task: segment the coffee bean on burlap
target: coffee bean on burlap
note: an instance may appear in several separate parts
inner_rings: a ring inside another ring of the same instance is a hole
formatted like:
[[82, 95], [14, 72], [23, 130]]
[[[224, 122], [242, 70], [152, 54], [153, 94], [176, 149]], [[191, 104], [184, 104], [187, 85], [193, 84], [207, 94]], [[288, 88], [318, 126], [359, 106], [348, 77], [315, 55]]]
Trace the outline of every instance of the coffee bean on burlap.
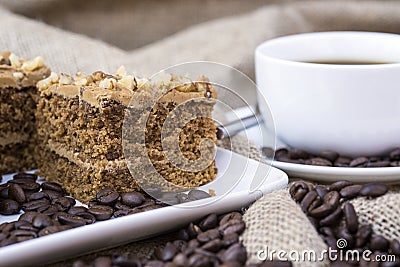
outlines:
[[218, 222], [217, 215], [214, 213], [213, 213], [209, 215], [199, 223], [199, 227], [200, 227], [202, 231], [205, 231], [216, 227]]
[[332, 226], [337, 225], [341, 217], [342, 213], [342, 209], [341, 207], [337, 207], [333, 212], [327, 215], [327, 216], [320, 220], [319, 225], [322, 226]]
[[353, 205], [351, 203], [347, 202], [346, 202], [343, 207], [343, 211], [347, 228], [351, 234], [355, 234], [357, 232], [358, 228], [358, 218], [355, 210]]
[[338, 192], [345, 187], [352, 185], [353, 185], [353, 183], [349, 181], [345, 180], [341, 180], [336, 182], [335, 182], [329, 185], [328, 188], [329, 191], [338, 191]]
[[350, 185], [345, 187], [340, 190], [340, 196], [347, 199], [351, 199], [356, 197], [357, 196], [358, 196], [360, 189], [361, 191], [362, 185]]
[[359, 192], [359, 193], [361, 196], [374, 197], [378, 197], [383, 195], [387, 193], [388, 189], [388, 187], [387, 186], [383, 184], [374, 183], [371, 183], [363, 185]]
[[395, 239], [393, 239], [390, 244], [390, 252], [395, 255], [400, 256], [400, 244], [399, 240]]
[[373, 235], [370, 240], [369, 244], [369, 248], [374, 251], [379, 251], [384, 252], [388, 250], [390, 245], [390, 243], [387, 239], [380, 235]]

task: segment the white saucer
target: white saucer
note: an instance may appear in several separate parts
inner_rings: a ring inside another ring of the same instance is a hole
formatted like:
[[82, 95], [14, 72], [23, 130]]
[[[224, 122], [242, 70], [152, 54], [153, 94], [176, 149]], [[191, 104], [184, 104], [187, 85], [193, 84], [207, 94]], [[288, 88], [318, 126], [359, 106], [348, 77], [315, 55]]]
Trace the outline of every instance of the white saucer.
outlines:
[[400, 167], [390, 167], [368, 168], [333, 167], [306, 165], [275, 161], [271, 165], [284, 171], [292, 178], [302, 178], [322, 182], [334, 182], [340, 180], [348, 180], [352, 182], [358, 183], [379, 182], [396, 183], [400, 182]]
[[[182, 227], [187, 224], [210, 213], [223, 213], [240, 209], [247, 206], [264, 195], [287, 185], [289, 179], [285, 173], [275, 168], [224, 149], [218, 148], [216, 156], [216, 161], [218, 172], [216, 180], [199, 188], [206, 191], [210, 189], [215, 190], [216, 196], [187, 203], [157, 209], [104, 221], [30, 240], [0, 248], [0, 266], [35, 266], [64, 259], [92, 251], [107, 248], [134, 241], [147, 238]], [[13, 221], [17, 220], [19, 215], [7, 216], [0, 215], [0, 223]], [[4, 175], [3, 182], [11, 179], [13, 175]]]

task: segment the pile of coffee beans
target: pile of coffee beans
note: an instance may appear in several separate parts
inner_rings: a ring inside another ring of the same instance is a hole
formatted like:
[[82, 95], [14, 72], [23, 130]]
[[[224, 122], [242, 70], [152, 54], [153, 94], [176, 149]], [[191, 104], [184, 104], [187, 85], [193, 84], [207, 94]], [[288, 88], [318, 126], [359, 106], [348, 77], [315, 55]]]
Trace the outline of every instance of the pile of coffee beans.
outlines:
[[[361, 253], [368, 249], [374, 253], [369, 258], [374, 259], [378, 255], [396, 255], [396, 261], [388, 262], [366, 262], [361, 256], [359, 261], [348, 262], [338, 261], [333, 262], [331, 266], [379, 266], [383, 267], [394, 266], [400, 266], [400, 245], [399, 240], [388, 240], [380, 235], [374, 234], [371, 225], [360, 225], [354, 208], [349, 200], [356, 197], [361, 196], [369, 198], [374, 198], [385, 194], [389, 190], [385, 184], [373, 183], [362, 185], [354, 184], [348, 181], [339, 181], [329, 185], [315, 185], [303, 181], [293, 182], [290, 188], [290, 194], [295, 201], [299, 203], [300, 207], [307, 216], [327, 245], [334, 250], [357, 250]], [[338, 240], [344, 241], [345, 246], [338, 246]]]
[[[246, 249], [239, 240], [239, 235], [245, 230], [245, 225], [241, 212], [233, 212], [223, 215], [211, 214], [196, 222], [191, 223], [186, 227], [178, 231], [175, 235], [175, 240], [167, 243], [164, 247], [156, 249], [150, 258], [141, 258], [118, 255], [101, 256], [90, 262], [85, 262], [79, 259], [73, 263], [73, 267], [106, 266], [165, 267], [183, 267], [187, 266], [198, 267], [212, 267], [216, 266], [227, 267], [238, 267], [245, 266], [247, 259], [247, 254]], [[288, 267], [292, 266], [291, 262], [268, 261], [258, 264], [248, 266], [255, 267]]]
[[[120, 193], [110, 188], [106, 188], [99, 191], [94, 199], [90, 200], [87, 206], [76, 205], [76, 200], [68, 196], [64, 188], [57, 183], [45, 181], [41, 183], [37, 182], [38, 177], [36, 174], [22, 173], [13, 175], [13, 179], [0, 185], [0, 215], [11, 215], [20, 214], [22, 209], [24, 213], [14, 222], [0, 224], [0, 247], [58, 232], [108, 219], [151, 210], [167, 206], [164, 202], [155, 199], [141, 192], [128, 192]], [[160, 199], [165, 200], [169, 203], [176, 204], [210, 197], [210, 195], [204, 191], [193, 189], [188, 194], [182, 193], [160, 193]]]
[[[391, 151], [389, 155], [380, 157], [376, 156], [372, 157], [368, 157], [362, 156], [354, 158], [345, 157], [334, 151], [323, 151], [318, 155], [314, 155], [303, 150], [294, 148], [292, 149], [281, 148], [283, 149], [278, 149], [275, 153], [275, 159], [278, 161], [298, 164], [313, 165], [317, 166], [350, 167], [358, 168], [363, 167], [369, 168], [374, 167], [396, 167], [400, 166], [400, 148], [397, 148]], [[266, 147], [262, 149], [264, 155], [269, 157], [274, 154], [272, 149]]]

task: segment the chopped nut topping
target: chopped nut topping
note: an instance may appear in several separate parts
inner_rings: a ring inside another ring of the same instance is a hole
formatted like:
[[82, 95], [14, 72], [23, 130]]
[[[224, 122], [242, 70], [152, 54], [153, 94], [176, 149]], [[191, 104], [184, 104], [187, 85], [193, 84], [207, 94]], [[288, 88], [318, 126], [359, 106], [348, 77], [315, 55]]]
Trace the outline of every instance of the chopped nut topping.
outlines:
[[120, 66], [116, 72], [116, 76], [117, 75], [122, 77], [127, 75], [127, 72], [124, 66]]
[[105, 78], [105, 79], [100, 81], [99, 83], [99, 87], [101, 87], [107, 89], [113, 89], [115, 84], [116, 84], [116, 80], [113, 78]]
[[59, 80], [59, 78], [57, 74], [53, 72], [51, 72], [50, 76], [45, 79], [42, 80], [37, 83], [37, 88], [40, 90], [46, 89], [47, 88], [53, 84], [57, 83]]
[[74, 79], [69, 75], [61, 73], [63, 74], [60, 75], [59, 83], [60, 85], [64, 85], [73, 84], [74, 83]]
[[9, 57], [10, 63], [11, 61], [11, 66], [17, 68], [21, 67], [21, 63], [20, 58], [13, 53], [11, 53]]
[[19, 81], [23, 79], [24, 78], [24, 74], [21, 72], [14, 72], [13, 75], [14, 78]]
[[38, 56], [39, 57], [35, 57], [33, 60], [27, 61], [26, 61], [23, 63], [21, 68], [24, 70], [28, 71], [32, 71], [41, 67], [44, 66], [44, 62], [42, 57]]

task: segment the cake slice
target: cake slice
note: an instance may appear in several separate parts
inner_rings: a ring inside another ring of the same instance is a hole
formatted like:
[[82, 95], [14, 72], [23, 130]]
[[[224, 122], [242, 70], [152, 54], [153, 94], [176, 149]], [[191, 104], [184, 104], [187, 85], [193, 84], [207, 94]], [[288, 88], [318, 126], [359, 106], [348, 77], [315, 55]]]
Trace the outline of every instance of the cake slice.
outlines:
[[39, 98], [36, 87], [37, 82], [47, 77], [50, 73], [49, 68], [45, 66], [41, 57], [37, 57], [32, 60], [24, 60], [9, 52], [4, 52], [0, 54], [0, 175], [8, 173], [33, 169], [37, 167], [36, 138], [35, 112], [38, 99]]
[[[216, 142], [216, 126], [210, 117], [215, 103], [216, 93], [207, 80], [192, 82], [182, 78], [167, 75], [165, 81], [158, 83], [148, 83], [144, 80], [126, 74], [125, 68], [120, 68], [114, 76], [97, 71], [91, 75], [78, 74], [74, 77], [52, 73], [48, 78], [38, 83], [41, 96], [37, 112], [38, 131], [42, 145], [43, 159], [40, 171], [48, 180], [60, 183], [75, 197], [85, 202], [93, 198], [98, 190], [107, 187], [120, 191], [142, 190], [136, 180], [142, 178], [145, 171], [141, 162], [143, 158], [130, 155], [131, 169], [130, 173], [124, 153], [122, 136], [125, 114], [129, 111], [132, 121], [143, 119], [146, 109], [139, 105], [129, 105], [134, 96], [143, 99], [150, 96], [155, 92], [160, 92], [164, 95], [154, 106], [150, 107], [145, 129], [129, 128], [132, 135], [145, 135], [146, 152], [157, 173], [175, 185], [189, 187], [198, 186], [214, 180], [217, 172], [213, 158], [214, 152], [214, 145], [206, 147], [205, 153], [211, 159], [210, 164], [198, 171], [189, 171], [175, 166], [164, 153], [162, 143], [162, 127], [168, 115], [178, 104], [195, 98], [191, 108], [186, 109], [184, 113], [196, 112], [202, 116], [187, 123], [180, 132], [178, 141], [180, 150], [187, 159], [194, 160], [200, 157], [199, 146], [204, 137]], [[131, 147], [142, 145], [130, 143]]]

